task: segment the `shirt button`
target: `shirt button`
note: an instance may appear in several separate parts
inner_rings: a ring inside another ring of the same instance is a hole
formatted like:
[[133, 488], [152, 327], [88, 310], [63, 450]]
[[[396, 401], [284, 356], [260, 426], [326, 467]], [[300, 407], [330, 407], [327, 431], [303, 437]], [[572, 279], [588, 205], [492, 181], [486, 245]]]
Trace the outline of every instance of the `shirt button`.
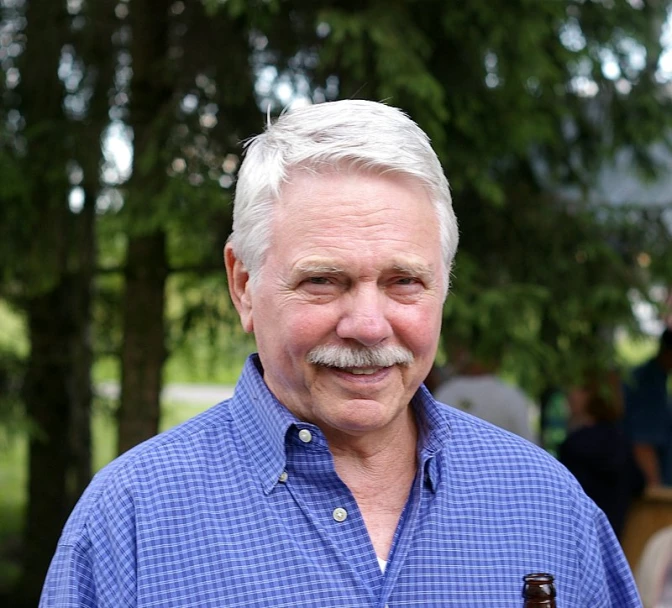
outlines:
[[346, 510], [343, 508], [339, 507], [335, 509], [334, 510], [332, 514], [333, 519], [338, 522], [343, 522], [347, 518], [348, 514]]
[[283, 471], [279, 477], [279, 482], [283, 483], [287, 481], [288, 477], [288, 475], [286, 471]]
[[306, 429], [301, 429], [298, 434], [299, 438], [302, 442], [307, 443], [311, 442], [312, 438], [312, 435], [310, 431]]

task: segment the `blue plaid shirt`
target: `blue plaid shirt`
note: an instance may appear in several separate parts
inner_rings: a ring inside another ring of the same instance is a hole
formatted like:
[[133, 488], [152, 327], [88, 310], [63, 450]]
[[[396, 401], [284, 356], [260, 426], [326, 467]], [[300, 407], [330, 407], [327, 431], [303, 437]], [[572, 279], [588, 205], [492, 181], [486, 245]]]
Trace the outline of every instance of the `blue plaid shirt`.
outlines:
[[396, 532], [387, 569], [382, 573], [356, 502], [335, 471], [325, 438], [318, 428], [294, 418], [268, 391], [253, 356], [247, 363], [233, 398], [122, 455], [97, 475], [68, 520], [48, 575], [41, 600], [42, 607], [287, 607], [482, 606], [506, 608], [521, 606], [522, 576], [532, 572], [551, 572], [556, 578], [558, 608], [641, 607], [627, 563], [604, 515], [583, 493], [574, 478], [549, 455], [526, 441], [437, 402], [421, 387], [413, 401], [421, 427], [418, 474]]

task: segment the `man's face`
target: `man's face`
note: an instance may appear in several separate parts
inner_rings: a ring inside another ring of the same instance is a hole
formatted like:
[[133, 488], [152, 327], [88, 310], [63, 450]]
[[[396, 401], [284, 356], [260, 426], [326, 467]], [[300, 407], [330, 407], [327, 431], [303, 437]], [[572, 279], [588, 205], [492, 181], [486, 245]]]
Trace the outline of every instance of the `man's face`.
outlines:
[[[272, 237], [266, 260], [253, 286], [249, 281], [243, 265], [227, 250], [227, 265], [232, 292], [245, 330], [254, 332], [264, 372], [265, 382], [280, 402], [301, 419], [317, 424], [328, 436], [356, 436], [391, 429], [402, 420], [410, 400], [433, 364], [440, 330], [443, 299], [443, 264], [437, 220], [429, 198], [420, 184], [411, 178], [363, 173], [331, 173], [316, 175], [296, 171], [284, 188], [273, 219]], [[412, 361], [393, 355], [389, 364], [342, 361], [326, 355], [327, 364], [309, 362], [309, 352], [322, 346], [360, 349], [399, 347]]]

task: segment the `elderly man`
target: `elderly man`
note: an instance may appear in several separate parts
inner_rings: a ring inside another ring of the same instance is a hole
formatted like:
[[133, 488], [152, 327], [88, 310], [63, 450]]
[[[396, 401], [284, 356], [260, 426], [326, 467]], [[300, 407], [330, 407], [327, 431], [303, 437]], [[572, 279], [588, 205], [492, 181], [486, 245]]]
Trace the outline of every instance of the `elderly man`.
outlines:
[[447, 181], [425, 134], [401, 111], [374, 102], [341, 100], [286, 113], [249, 145], [237, 185], [233, 234], [224, 252], [230, 292], [245, 330], [255, 334], [258, 350], [247, 362], [232, 399], [126, 453], [96, 476], [65, 528], [43, 591], [42, 606], [267, 606], [278, 607], [485, 606], [506, 608], [521, 605], [522, 576], [534, 571], [555, 575], [559, 606], [628, 608], [640, 605], [628, 566], [606, 519], [566, 470], [535, 446], [474, 417], [437, 403], [422, 385], [435, 357], [457, 234]]

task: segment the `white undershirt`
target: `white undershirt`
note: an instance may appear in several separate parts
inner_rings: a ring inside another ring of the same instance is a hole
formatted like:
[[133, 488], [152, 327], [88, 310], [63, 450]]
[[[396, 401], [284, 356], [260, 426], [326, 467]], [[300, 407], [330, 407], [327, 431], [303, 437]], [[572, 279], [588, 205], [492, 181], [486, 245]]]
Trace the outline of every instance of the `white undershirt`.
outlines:
[[[377, 558], [380, 568], [383, 574], [384, 572], [385, 574], [386, 567], [388, 562], [378, 557]], [[386, 603], [385, 608], [388, 608], [388, 606]]]

